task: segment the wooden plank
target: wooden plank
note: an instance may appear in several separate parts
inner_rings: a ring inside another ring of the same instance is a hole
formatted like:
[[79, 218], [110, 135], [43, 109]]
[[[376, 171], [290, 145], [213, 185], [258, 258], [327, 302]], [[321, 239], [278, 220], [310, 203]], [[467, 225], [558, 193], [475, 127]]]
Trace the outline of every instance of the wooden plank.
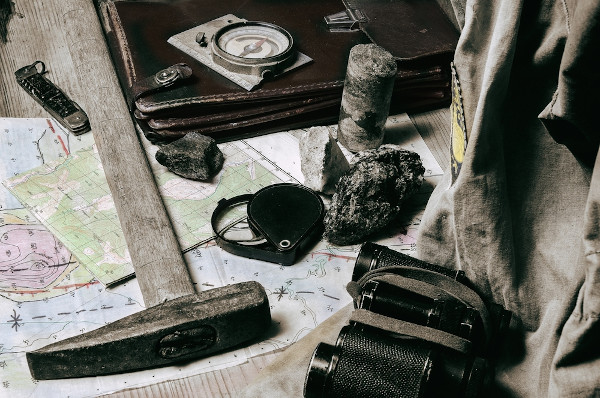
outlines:
[[451, 132], [450, 128], [451, 124], [451, 116], [449, 108], [444, 108], [410, 115], [412, 121], [440, 166], [446, 172], [450, 166], [450, 150]]
[[112, 394], [104, 395], [103, 398], [141, 398], [154, 397], [187, 398], [192, 396], [198, 398], [223, 398], [236, 396], [249, 383], [258, 375], [261, 370], [277, 358], [279, 351], [251, 358], [248, 362], [237, 366], [176, 380], [169, 381], [150, 386], [125, 390]]

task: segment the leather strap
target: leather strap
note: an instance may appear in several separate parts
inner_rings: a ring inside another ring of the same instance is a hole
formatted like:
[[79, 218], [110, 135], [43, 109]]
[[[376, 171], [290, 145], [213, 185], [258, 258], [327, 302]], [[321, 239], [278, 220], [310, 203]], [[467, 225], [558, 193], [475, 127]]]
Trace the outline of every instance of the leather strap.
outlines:
[[128, 103], [132, 112], [135, 108], [135, 101], [141, 97], [148, 94], [163, 90], [181, 80], [189, 78], [192, 74], [191, 68], [186, 63], [178, 63], [159, 71], [153, 75], [144, 79], [134, 82], [127, 92]]
[[441, 345], [459, 352], [467, 354], [471, 353], [472, 349], [472, 343], [468, 340], [444, 331], [412, 323], [389, 317], [363, 309], [357, 309], [352, 314], [349, 322], [356, 322], [371, 326], [397, 334], [414, 337], [419, 339]]
[[[368, 280], [376, 278], [380, 278], [386, 275], [400, 275], [406, 278], [419, 280], [436, 287], [467, 305], [477, 310], [482, 320], [486, 338], [486, 346], [489, 344], [491, 336], [491, 321], [488, 309], [479, 295], [474, 291], [468, 287], [446, 276], [436, 272], [407, 266], [393, 266], [373, 270], [368, 272], [361, 277], [356, 283], [362, 289]], [[356, 292], [357, 288], [350, 288], [350, 292]], [[396, 281], [400, 282], [400, 278]]]

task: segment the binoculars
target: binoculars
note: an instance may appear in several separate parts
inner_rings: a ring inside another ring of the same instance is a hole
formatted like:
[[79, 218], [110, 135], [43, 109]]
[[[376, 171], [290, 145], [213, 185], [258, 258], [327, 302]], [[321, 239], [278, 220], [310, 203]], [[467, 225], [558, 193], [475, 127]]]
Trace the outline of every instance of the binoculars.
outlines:
[[348, 325], [342, 328], [334, 345], [320, 343], [314, 351], [304, 385], [304, 394], [306, 398], [329, 397], [405, 397], [410, 398], [443, 397], [475, 397], [482, 396], [493, 369], [493, 361], [510, 322], [511, 313], [499, 305], [485, 303], [471, 287], [463, 272], [424, 262], [374, 243], [365, 243], [360, 250], [348, 290], [354, 298], [355, 308]]

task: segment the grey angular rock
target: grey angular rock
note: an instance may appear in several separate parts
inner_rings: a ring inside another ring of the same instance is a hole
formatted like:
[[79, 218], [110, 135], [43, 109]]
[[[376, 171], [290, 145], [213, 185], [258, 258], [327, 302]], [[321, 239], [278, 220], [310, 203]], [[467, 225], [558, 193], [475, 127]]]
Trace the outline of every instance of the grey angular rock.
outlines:
[[301, 136], [300, 143], [301, 170], [304, 176], [304, 185], [316, 191], [330, 195], [335, 192], [335, 186], [341, 176], [349, 170], [350, 166], [346, 158], [339, 147], [337, 143], [332, 137], [328, 127], [324, 126], [318, 126], [311, 128]]
[[194, 132], [192, 132], [179, 139], [161, 147], [157, 152], [155, 156], [156, 160], [174, 173], [186, 178], [201, 181], [210, 179], [219, 172], [223, 165], [224, 159], [223, 154], [216, 144], [215, 140], [204, 135]]
[[402, 202], [419, 189], [423, 181], [424, 169], [420, 157], [417, 153], [403, 149], [395, 145], [383, 145], [377, 149], [360, 152], [357, 156], [357, 160], [348, 172], [339, 181], [324, 219], [325, 229], [324, 234], [328, 241], [334, 244], [343, 245], [355, 244], [361, 242], [368, 236], [384, 228], [399, 215]]

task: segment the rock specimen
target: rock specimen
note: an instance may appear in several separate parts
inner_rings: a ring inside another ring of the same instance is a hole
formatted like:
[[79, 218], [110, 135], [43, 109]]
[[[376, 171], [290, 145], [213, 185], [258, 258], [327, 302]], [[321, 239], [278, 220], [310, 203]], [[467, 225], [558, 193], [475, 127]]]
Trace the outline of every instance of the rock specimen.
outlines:
[[332, 244], [343, 245], [355, 244], [362, 241], [368, 236], [380, 230], [385, 227], [398, 216], [402, 201], [418, 190], [423, 181], [424, 169], [420, 157], [417, 153], [403, 149], [395, 145], [382, 145], [379, 149], [364, 151], [357, 155], [357, 160], [350, 169], [339, 181], [324, 220], [325, 228], [325, 236]]
[[161, 147], [155, 155], [156, 160], [174, 173], [186, 178], [196, 180], [208, 180], [218, 173], [222, 167], [224, 160], [223, 154], [216, 144], [214, 139], [198, 133], [192, 132], [179, 139]]
[[338, 127], [338, 139], [349, 151], [356, 152], [376, 148], [382, 143], [384, 135], [384, 126], [389, 113], [391, 98], [397, 71], [397, 66], [394, 57], [386, 50], [374, 44], [360, 44], [353, 47], [350, 52], [342, 97]]
[[302, 135], [300, 142], [301, 170], [304, 176], [304, 185], [316, 191], [330, 195], [334, 193], [335, 185], [341, 176], [348, 171], [350, 167], [348, 162], [337, 143], [332, 137], [328, 127], [325, 126], [311, 127], [307, 132]]

